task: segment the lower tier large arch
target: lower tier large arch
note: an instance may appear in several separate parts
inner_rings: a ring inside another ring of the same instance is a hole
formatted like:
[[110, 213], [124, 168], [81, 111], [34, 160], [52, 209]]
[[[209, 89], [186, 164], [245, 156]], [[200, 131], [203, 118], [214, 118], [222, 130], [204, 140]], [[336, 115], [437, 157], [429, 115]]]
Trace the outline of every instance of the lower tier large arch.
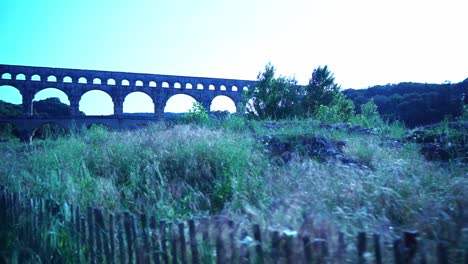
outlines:
[[165, 104], [164, 111], [166, 113], [185, 113], [190, 112], [188, 111], [192, 109], [194, 103], [198, 101], [193, 97], [189, 95], [185, 94], [177, 94], [172, 96], [167, 100]]
[[114, 114], [114, 104], [111, 96], [107, 93], [101, 90], [90, 90], [82, 95], [79, 104], [79, 110], [85, 113], [85, 115], [94, 116], [105, 116]]
[[237, 111], [235, 102], [230, 97], [222, 95], [221, 95], [214, 97], [211, 102], [210, 109], [209, 109], [211, 112], [216, 111], [227, 111], [231, 113], [235, 113]]

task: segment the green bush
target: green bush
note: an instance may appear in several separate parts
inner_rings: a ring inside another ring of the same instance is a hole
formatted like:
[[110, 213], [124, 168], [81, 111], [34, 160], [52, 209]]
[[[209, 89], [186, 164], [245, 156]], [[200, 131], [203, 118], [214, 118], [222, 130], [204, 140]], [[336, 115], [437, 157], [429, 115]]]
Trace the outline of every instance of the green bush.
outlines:
[[209, 117], [208, 115], [208, 111], [202, 104], [198, 102], [194, 102], [191, 109], [190, 108], [189, 112], [184, 115], [183, 119], [189, 122], [203, 123], [204, 122], [208, 121]]
[[324, 123], [331, 124], [329, 123], [347, 122], [351, 120], [354, 115], [354, 103], [350, 100], [345, 98], [342, 93], [337, 93], [334, 97], [330, 105], [320, 105], [320, 106], [317, 112], [317, 119]]

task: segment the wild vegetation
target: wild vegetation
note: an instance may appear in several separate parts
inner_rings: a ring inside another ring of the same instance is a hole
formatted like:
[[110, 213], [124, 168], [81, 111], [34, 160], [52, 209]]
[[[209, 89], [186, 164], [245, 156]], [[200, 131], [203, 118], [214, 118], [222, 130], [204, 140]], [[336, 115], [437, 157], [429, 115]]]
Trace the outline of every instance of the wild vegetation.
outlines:
[[[468, 221], [468, 173], [466, 169], [466, 125], [461, 117], [457, 124], [448, 121], [422, 130], [408, 130], [399, 122], [389, 123], [380, 116], [378, 106], [372, 100], [360, 106], [359, 113], [355, 114], [353, 102], [343, 96], [326, 67], [315, 70], [305, 96], [313, 95], [298, 104], [296, 92], [289, 91], [296, 82], [286, 77], [274, 78], [274, 67], [267, 66], [265, 72], [259, 75], [259, 86], [250, 95], [256, 98], [248, 111], [253, 118], [237, 115], [228, 115], [224, 118], [210, 119], [206, 110], [199, 103], [181, 120], [163, 122], [138, 131], [116, 132], [98, 126], [54, 139], [35, 140], [30, 144], [7, 142], [0, 144], [0, 182], [10, 190], [78, 205], [150, 213], [166, 219], [178, 219], [192, 216], [221, 214], [245, 224], [258, 223], [269, 228], [302, 232], [326, 232], [330, 237], [341, 231], [349, 238], [359, 231], [377, 232], [387, 239], [395, 238], [402, 230], [417, 229], [426, 238], [437, 241], [447, 241], [453, 248], [461, 249], [463, 245], [460, 231]], [[441, 152], [433, 152], [431, 158], [423, 152], [425, 144], [433, 144], [450, 155], [441, 159]], [[3, 250], [11, 250], [21, 245], [21, 241], [3, 239], [0, 243]], [[281, 96], [272, 98], [272, 93]], [[2, 238], [12, 237], [1, 234]]]

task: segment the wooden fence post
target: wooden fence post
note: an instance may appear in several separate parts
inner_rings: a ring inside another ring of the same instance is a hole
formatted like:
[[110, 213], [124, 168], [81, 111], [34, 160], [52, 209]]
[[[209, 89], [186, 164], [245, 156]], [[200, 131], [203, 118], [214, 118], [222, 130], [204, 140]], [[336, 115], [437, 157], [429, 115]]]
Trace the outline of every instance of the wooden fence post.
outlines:
[[93, 210], [91, 207], [87, 207], [87, 212], [88, 232], [88, 245], [89, 259], [90, 263], [96, 263], [95, 253], [94, 244], [94, 233], [95, 233], [94, 229], [93, 214]]
[[124, 226], [126, 239], [127, 245], [127, 250], [128, 262], [129, 264], [133, 263], [133, 248], [132, 243], [133, 245], [132, 229], [131, 224], [132, 226], [131, 220], [131, 216], [129, 212], [124, 212]]
[[110, 263], [115, 263], [115, 239], [114, 241], [115, 233], [115, 224], [114, 215], [115, 214], [111, 213], [109, 215], [109, 239], [110, 253], [110, 257], [108, 261], [110, 261]]
[[185, 227], [183, 222], [179, 222], [178, 225], [179, 236], [180, 248], [180, 259], [182, 264], [186, 264], [187, 262], [187, 251], [186, 246], [185, 231]]
[[393, 242], [394, 260], [395, 264], [404, 264], [403, 259], [401, 247], [401, 239], [397, 239]]
[[199, 264], [199, 256], [197, 242], [196, 237], [195, 222], [193, 219], [189, 219], [188, 223], [189, 227], [190, 246], [191, 250], [192, 262], [194, 264]]
[[117, 228], [117, 235], [119, 247], [119, 259], [121, 264], [125, 263], [125, 249], [123, 236], [124, 230], [124, 224], [123, 226], [124, 218], [123, 220], [124, 215], [122, 213], [118, 213], [116, 216]]
[[80, 259], [81, 245], [81, 233], [85, 231], [82, 231], [81, 228], [81, 215], [80, 206], [78, 205], [76, 205], [74, 209], [75, 211], [75, 215], [74, 213], [75, 221], [74, 219], [75, 224], [74, 228], [75, 236], [74, 235], [76, 245], [77, 257], [78, 261]]
[[141, 224], [141, 228], [143, 243], [143, 247], [142, 245], [143, 251], [143, 255], [142, 259], [143, 263], [149, 263], [150, 261], [150, 246], [148, 232], [148, 227], [147, 218], [146, 214], [142, 213], [140, 216]]
[[272, 263], [278, 263], [280, 256], [280, 237], [279, 232], [275, 230], [271, 232], [271, 257]]
[[382, 264], [382, 256], [381, 252], [380, 237], [378, 234], [373, 234], [373, 241], [375, 257], [375, 263], [378, 264]]
[[311, 241], [309, 236], [308, 235], [304, 235], [303, 239], [302, 237], [304, 255], [305, 261], [307, 263], [313, 263], [313, 259], [311, 245]]
[[219, 264], [223, 264], [226, 262], [225, 251], [223, 240], [223, 224], [221, 219], [218, 219], [216, 222], [216, 263]]
[[234, 263], [237, 255], [237, 246], [235, 238], [235, 225], [233, 220], [228, 220], [229, 234], [229, 239], [230, 257], [229, 262], [232, 263]]
[[437, 263], [440, 264], [447, 264], [449, 263], [448, 258], [448, 251], [447, 242], [444, 242], [442, 241], [437, 244]]
[[155, 264], [160, 264], [159, 250], [159, 243], [157, 227], [156, 222], [156, 218], [153, 214], [150, 219], [151, 236], [152, 244], [152, 257]]
[[463, 228], [462, 231], [462, 243], [464, 246], [464, 264], [468, 264], [468, 228]]
[[100, 237], [101, 241], [101, 255], [104, 253], [107, 263], [109, 263], [113, 262], [109, 248], [109, 241], [114, 237], [110, 237], [106, 229], [104, 217], [102, 209], [98, 209], [94, 212], [96, 212], [96, 223], [99, 228]]
[[358, 259], [358, 263], [363, 264], [365, 263], [364, 253], [365, 253], [367, 246], [366, 233], [364, 232], [359, 232], [357, 238], [357, 247]]
[[142, 254], [138, 238], [138, 232], [136, 215], [132, 214], [130, 214], [131, 228], [132, 237], [133, 241], [135, 257], [136, 261], [137, 264], [141, 263]]
[[171, 254], [172, 258], [171, 259], [173, 264], [177, 264], [178, 259], [177, 248], [177, 241], [176, 234], [173, 222], [169, 222], [168, 225], [168, 231], [170, 236]]
[[166, 226], [166, 222], [165, 220], [161, 220], [160, 223], [161, 241], [162, 257], [164, 264], [169, 264], [169, 256], [167, 246], [167, 237]]
[[254, 224], [253, 227], [253, 232], [256, 245], [255, 244], [256, 258], [256, 263], [263, 264], [264, 262], [264, 254], [262, 246], [262, 242], [260, 226], [259, 224]]
[[96, 249], [96, 259], [97, 263], [103, 263], [103, 249], [102, 234], [103, 232], [102, 227], [100, 223], [99, 213], [99, 209], [98, 208], [94, 208], [94, 216], [95, 222], [94, 220], [95, 225], [95, 229]]
[[407, 263], [411, 263], [413, 260], [415, 256], [418, 247], [417, 240], [418, 232], [414, 231], [406, 231], [403, 233], [404, 249], [404, 261]]

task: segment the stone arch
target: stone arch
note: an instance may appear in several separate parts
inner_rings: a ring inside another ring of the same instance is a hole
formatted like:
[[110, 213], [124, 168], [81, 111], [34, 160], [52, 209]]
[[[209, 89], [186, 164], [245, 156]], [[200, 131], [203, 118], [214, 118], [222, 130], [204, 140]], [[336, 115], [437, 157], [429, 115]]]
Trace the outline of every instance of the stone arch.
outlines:
[[233, 99], [227, 96], [221, 95], [217, 95], [211, 102], [210, 107], [210, 111], [228, 111], [235, 114], [236, 110], [237, 112], [236, 105]]
[[31, 81], [41, 81], [41, 76], [37, 74], [35, 74], [31, 76]]
[[12, 77], [10, 73], [4, 73], [1, 75], [1, 79], [10, 80], [12, 79]]
[[210, 84], [208, 88], [210, 90], [215, 90], [215, 86], [212, 84]]
[[155, 81], [150, 81], [149, 83], [149, 87], [157, 87], [157, 85]]
[[193, 85], [189, 82], [185, 84], [185, 88], [188, 89], [193, 89]]
[[101, 85], [101, 83], [102, 83], [100, 78], [94, 78], [92, 83], [95, 84]]
[[231, 91], [236, 91], [237, 92], [238, 91], [238, 87], [234, 85], [231, 87]]
[[173, 88], [177, 89], [181, 89], [181, 84], [179, 82], [175, 82]]
[[169, 83], [167, 82], [163, 82], [162, 84], [162, 88], [169, 88]]
[[0, 122], [0, 142], [16, 142], [20, 140], [20, 132], [18, 128], [14, 123], [10, 122]]
[[244, 91], [248, 91], [248, 87], [247, 86], [243, 86], [242, 90]]
[[[63, 91], [57, 88], [49, 87], [38, 91], [34, 94], [32, 107], [32, 111], [33, 115], [41, 115], [64, 116], [68, 116], [71, 114], [70, 109], [70, 101], [67, 94]], [[69, 106], [67, 107], [63, 105]]]
[[55, 139], [68, 135], [70, 132], [69, 128], [66, 127], [56, 122], [44, 122], [39, 126], [32, 131], [31, 136], [31, 140], [38, 139]]
[[86, 92], [81, 97], [79, 103], [79, 110], [85, 113], [85, 115], [93, 116], [110, 115], [114, 115], [114, 104], [111, 96], [106, 92], [98, 89], [94, 89]]
[[73, 79], [69, 76], [65, 76], [62, 81], [64, 82], [62, 83], [73, 83]]
[[49, 75], [47, 78], [47, 82], [57, 82], [57, 80], [56, 76], [52, 75]]
[[130, 84], [130, 83], [127, 79], [123, 79], [121, 82], [121, 85], [124, 86], [129, 86]]
[[199, 90], [203, 90], [204, 88], [203, 84], [199, 83], [198, 85], [197, 83], [197, 89]]
[[22, 109], [21, 105], [23, 104], [23, 97], [20, 90], [13, 86], [7, 85], [0, 85], [0, 96], [1, 100], [7, 103], [12, 104], [15, 106], [5, 108], [5, 112], [0, 112], [0, 115], [21, 115], [22, 113]]
[[22, 81], [26, 80], [26, 76], [24, 74], [20, 73], [21, 74], [17, 74], [15, 77], [16, 80], [24, 80]]
[[20, 90], [17, 88], [13, 86], [9, 85], [0, 85], [0, 97], [3, 101], [14, 104], [22, 104], [23, 97]]
[[143, 113], [154, 113], [155, 106], [152, 98], [147, 94], [143, 92], [139, 91], [135, 91], [130, 93], [126, 95], [123, 104], [123, 112], [128, 114]]
[[225, 85], [221, 85], [220, 88], [221, 91], [226, 91], [227, 89]]
[[78, 79], [78, 83], [83, 84], [87, 84], [87, 79], [85, 77], [81, 77]]
[[139, 86], [139, 87], [143, 86], [143, 82], [141, 80], [137, 80], [135, 83], [135, 86]]
[[116, 83], [115, 79], [109, 78], [107, 81], [107, 85], [116, 85]]
[[165, 102], [164, 111], [166, 113], [185, 113], [192, 109], [193, 103], [198, 101], [195, 98], [190, 95], [182, 93], [180, 93], [172, 96]]

